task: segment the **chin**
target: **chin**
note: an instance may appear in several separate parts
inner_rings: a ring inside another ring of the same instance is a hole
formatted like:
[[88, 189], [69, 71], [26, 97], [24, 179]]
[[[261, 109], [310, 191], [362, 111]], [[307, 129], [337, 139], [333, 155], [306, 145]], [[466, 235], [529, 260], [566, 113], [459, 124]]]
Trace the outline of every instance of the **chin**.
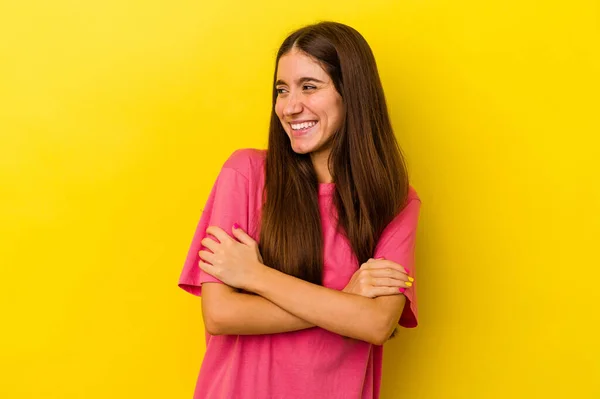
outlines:
[[319, 149], [313, 145], [293, 145], [292, 143], [291, 147], [294, 152], [298, 154], [309, 154]]
[[312, 152], [314, 148], [313, 149], [314, 146], [307, 143], [299, 142], [294, 140], [294, 138], [288, 137], [290, 141], [290, 145], [292, 150], [296, 153], [299, 154], [306, 154]]
[[312, 152], [311, 150], [301, 149], [294, 148], [292, 145], [292, 150], [297, 154], [304, 155]]

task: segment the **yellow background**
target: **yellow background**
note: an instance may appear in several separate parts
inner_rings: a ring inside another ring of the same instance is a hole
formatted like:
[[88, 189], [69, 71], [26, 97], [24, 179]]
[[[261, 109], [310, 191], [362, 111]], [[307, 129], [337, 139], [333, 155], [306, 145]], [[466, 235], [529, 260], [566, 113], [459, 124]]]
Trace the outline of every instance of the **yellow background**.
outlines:
[[382, 398], [438, 399], [457, 398], [600, 398], [599, 260], [600, 214], [598, 118], [600, 9], [597, 1], [412, 1], [321, 1], [286, 2], [186, 1], [29, 1], [0, 2], [0, 121], [1, 347], [0, 398], [190, 398], [203, 354], [204, 339], [199, 300], [177, 288], [177, 280], [201, 209], [223, 161], [235, 148], [265, 147], [275, 52], [287, 33], [301, 25], [329, 18], [352, 25], [366, 37], [375, 52], [397, 134], [409, 162], [412, 181], [423, 201], [417, 252], [421, 325], [386, 344]]

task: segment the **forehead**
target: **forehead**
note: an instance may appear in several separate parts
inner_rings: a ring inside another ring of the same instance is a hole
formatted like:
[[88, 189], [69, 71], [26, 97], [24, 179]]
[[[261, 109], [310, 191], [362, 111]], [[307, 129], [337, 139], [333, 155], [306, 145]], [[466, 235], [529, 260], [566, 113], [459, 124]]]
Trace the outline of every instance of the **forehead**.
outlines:
[[328, 75], [318, 62], [304, 53], [292, 48], [291, 51], [282, 56], [278, 63], [277, 80], [283, 80], [289, 83], [294, 80], [300, 77], [313, 77], [323, 81], [328, 81], [329, 79]]

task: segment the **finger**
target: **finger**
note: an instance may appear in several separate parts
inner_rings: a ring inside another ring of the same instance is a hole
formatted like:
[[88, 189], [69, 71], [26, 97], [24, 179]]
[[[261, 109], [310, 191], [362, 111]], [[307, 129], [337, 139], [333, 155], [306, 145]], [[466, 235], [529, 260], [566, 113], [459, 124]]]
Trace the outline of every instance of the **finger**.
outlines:
[[371, 282], [372, 286], [377, 287], [395, 287], [400, 288], [400, 287], [404, 288], [412, 286], [412, 283], [408, 281], [405, 281], [391, 278], [387, 278], [383, 277], [385, 278], [375, 278], [371, 279]]
[[361, 265], [360, 269], [369, 269], [372, 264], [375, 264], [375, 262], [382, 258], [378, 258], [380, 259], [369, 258], [369, 260]]
[[202, 250], [198, 252], [200, 259], [211, 264], [214, 264], [215, 258], [215, 256], [212, 252]]
[[220, 244], [210, 237], [205, 237], [205, 238], [201, 240], [201, 244], [205, 247], [212, 251], [214, 253], [217, 249]]
[[370, 267], [371, 268], [386, 268], [386, 267], [395, 269], [407, 274], [410, 274], [408, 269], [401, 265], [395, 262], [388, 260], [375, 260]]
[[232, 240], [231, 236], [228, 235], [224, 230], [217, 226], [209, 226], [206, 231], [206, 233], [212, 235], [218, 239], [219, 243], [223, 243], [227, 241], [228, 240]]
[[395, 269], [387, 268], [385, 269], [370, 269], [368, 274], [372, 277], [386, 278], [390, 278], [405, 281], [410, 281], [410, 277], [407, 274]]
[[200, 260], [198, 263], [199, 268], [205, 272], [215, 277], [215, 271], [214, 266], [211, 265]]
[[232, 232], [234, 237], [238, 239], [240, 242], [249, 246], [253, 245], [255, 244], [255, 240], [249, 235], [236, 223], [235, 223], [232, 228]]
[[400, 289], [397, 287], [374, 287], [370, 290], [369, 294], [369, 296], [373, 298], [381, 296], [397, 295], [401, 294]]

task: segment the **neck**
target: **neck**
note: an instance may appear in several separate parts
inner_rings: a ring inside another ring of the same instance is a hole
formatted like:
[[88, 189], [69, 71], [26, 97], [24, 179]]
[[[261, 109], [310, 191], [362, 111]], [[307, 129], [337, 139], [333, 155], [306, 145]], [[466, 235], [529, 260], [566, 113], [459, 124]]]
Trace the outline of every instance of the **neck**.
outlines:
[[333, 181], [331, 174], [328, 167], [328, 158], [331, 151], [325, 151], [327, 152], [311, 153], [311, 157], [312, 161], [317, 177], [319, 183], [332, 183]]

